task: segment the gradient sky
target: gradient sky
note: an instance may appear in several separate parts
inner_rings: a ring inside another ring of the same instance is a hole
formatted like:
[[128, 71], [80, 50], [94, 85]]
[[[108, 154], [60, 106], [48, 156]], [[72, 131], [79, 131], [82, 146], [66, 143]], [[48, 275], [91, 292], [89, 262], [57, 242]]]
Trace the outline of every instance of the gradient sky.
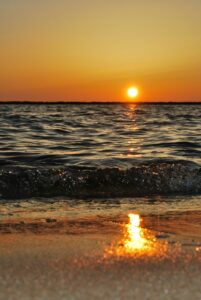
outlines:
[[126, 100], [125, 90], [131, 85], [139, 86], [140, 94], [139, 100], [146, 101], [201, 101], [201, 0], [106, 0], [1, 0], [0, 5], [0, 28], [1, 33], [0, 64], [0, 100], [99, 100], [107, 101], [114, 100]]

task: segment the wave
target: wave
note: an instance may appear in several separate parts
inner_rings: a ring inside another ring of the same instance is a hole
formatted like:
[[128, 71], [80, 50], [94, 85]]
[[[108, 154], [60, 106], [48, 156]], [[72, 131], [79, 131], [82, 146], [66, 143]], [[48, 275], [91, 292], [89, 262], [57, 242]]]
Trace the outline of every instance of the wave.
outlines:
[[156, 194], [160, 195], [179, 194], [201, 194], [201, 167], [197, 164], [180, 161], [175, 161], [171, 162], [155, 162], [141, 165], [137, 165], [131, 168], [124, 170], [116, 168], [107, 168], [65, 167], [51, 167], [45, 168], [9, 166], [0, 168], [0, 194], [2, 199], [7, 199], [35, 197], [43, 197], [64, 196], [76, 198], [93, 197], [99, 198], [118, 197], [123, 197], [146, 196]]

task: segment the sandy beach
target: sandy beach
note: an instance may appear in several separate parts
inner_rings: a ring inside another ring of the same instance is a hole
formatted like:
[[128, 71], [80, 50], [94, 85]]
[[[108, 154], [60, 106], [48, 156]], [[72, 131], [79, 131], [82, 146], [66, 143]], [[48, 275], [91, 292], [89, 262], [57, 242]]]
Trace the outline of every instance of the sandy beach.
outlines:
[[140, 215], [134, 212], [116, 214], [112, 213], [89, 214], [74, 216], [59, 216], [51, 212], [47, 218], [47, 211], [36, 216], [31, 211], [25, 215], [13, 216], [1, 218], [0, 231], [0, 299], [16, 300], [25, 299], [122, 299], [201, 299], [201, 215], [200, 211], [178, 212], [161, 215]]

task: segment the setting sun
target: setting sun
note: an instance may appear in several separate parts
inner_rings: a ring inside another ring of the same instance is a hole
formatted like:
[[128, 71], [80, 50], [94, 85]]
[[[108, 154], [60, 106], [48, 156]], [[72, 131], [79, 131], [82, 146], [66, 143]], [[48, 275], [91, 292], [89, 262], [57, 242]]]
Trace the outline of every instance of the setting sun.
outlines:
[[139, 92], [137, 88], [135, 87], [130, 87], [129, 89], [128, 87], [127, 94], [129, 98], [136, 98], [138, 96]]

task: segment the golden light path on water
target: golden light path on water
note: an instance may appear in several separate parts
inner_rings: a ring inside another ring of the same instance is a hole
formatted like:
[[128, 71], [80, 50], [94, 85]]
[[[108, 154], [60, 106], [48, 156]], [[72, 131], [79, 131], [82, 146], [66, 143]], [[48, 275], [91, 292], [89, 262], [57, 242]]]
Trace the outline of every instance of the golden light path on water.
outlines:
[[164, 256], [168, 248], [168, 244], [164, 242], [159, 241], [151, 230], [146, 229], [141, 226], [141, 219], [139, 214], [130, 213], [128, 216], [128, 223], [124, 225], [123, 232], [123, 238], [118, 241], [105, 250], [106, 256], [111, 256], [109, 255], [121, 257], [126, 256]]

